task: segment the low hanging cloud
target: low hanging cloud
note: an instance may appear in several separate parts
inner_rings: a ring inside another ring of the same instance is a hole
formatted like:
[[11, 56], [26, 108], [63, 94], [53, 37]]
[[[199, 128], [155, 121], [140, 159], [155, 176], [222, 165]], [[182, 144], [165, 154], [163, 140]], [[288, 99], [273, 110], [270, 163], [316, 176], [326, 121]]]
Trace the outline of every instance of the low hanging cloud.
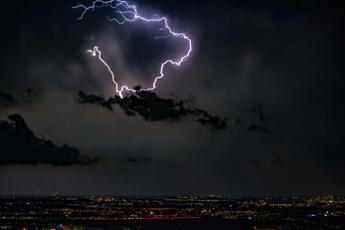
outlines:
[[18, 103], [17, 99], [11, 94], [7, 93], [8, 92], [1, 91], [0, 94], [0, 105], [4, 107], [7, 107], [17, 105]]
[[227, 120], [216, 116], [210, 115], [207, 111], [200, 109], [194, 109], [188, 108], [182, 100], [178, 101], [171, 99], [160, 98], [156, 93], [144, 91], [138, 91], [135, 93], [122, 99], [118, 96], [112, 97], [106, 99], [102, 96], [98, 96], [79, 91], [77, 100], [81, 104], [95, 104], [101, 106], [110, 111], [113, 111], [113, 105], [117, 105], [129, 116], [140, 116], [147, 121], [179, 121], [188, 116], [195, 117], [196, 122], [214, 129], [218, 129], [222, 130], [227, 129]]
[[252, 131], [264, 133], [271, 133], [272, 131], [270, 129], [263, 126], [258, 125], [254, 123], [250, 125], [247, 129], [247, 131]]
[[38, 93], [36, 90], [30, 87], [26, 87], [28, 88], [14, 91], [12, 88], [11, 93], [7, 90], [0, 89], [0, 106], [4, 108], [6, 108], [13, 107], [32, 102], [33, 100], [37, 99]]
[[0, 158], [0, 165], [16, 165], [29, 164], [33, 165], [40, 164], [47, 164], [55, 166], [85, 165], [89, 165], [97, 162], [97, 159], [80, 153], [79, 149], [66, 145], [60, 147], [56, 146], [52, 141], [37, 137], [31, 129], [27, 125], [23, 117], [18, 114], [8, 115], [9, 121], [0, 121], [0, 147], [1, 151]]

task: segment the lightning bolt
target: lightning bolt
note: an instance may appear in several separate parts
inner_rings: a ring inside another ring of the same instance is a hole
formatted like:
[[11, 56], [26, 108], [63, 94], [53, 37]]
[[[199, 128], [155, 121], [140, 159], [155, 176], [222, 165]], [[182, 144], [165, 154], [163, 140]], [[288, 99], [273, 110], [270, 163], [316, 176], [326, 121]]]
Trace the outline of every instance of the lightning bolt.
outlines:
[[[192, 40], [184, 33], [174, 32], [168, 23], [168, 19], [165, 17], [154, 16], [153, 18], [147, 18], [139, 15], [136, 5], [130, 5], [127, 1], [119, 0], [110, 0], [106, 1], [102, 0], [95, 0], [91, 5], [87, 6], [81, 4], [71, 7], [74, 9], [81, 9], [83, 10], [78, 20], [82, 20], [89, 11], [93, 11], [98, 8], [109, 7], [116, 13], [114, 17], [108, 17], [109, 22], [115, 22], [122, 25], [128, 22], [142, 21], [149, 23], [155, 22], [162, 23], [161, 31], [166, 31], [168, 35], [159, 37], [155, 37], [156, 39], [161, 38], [166, 38], [172, 36], [176, 38], [185, 40], [188, 44], [188, 50], [182, 56], [175, 59], [167, 59], [161, 63], [159, 75], [155, 77], [153, 83], [151, 87], [146, 89], [139, 89], [142, 90], [151, 91], [156, 89], [159, 80], [165, 78], [165, 69], [168, 64], [179, 66], [189, 58], [191, 54], [192, 50]], [[98, 58], [101, 63], [106, 67], [112, 78], [112, 81], [115, 86], [116, 93], [122, 98], [125, 91], [132, 92], [138, 91], [125, 85], [124, 86], [120, 86], [116, 79], [115, 75], [108, 63], [103, 59], [101, 50], [96, 46], [92, 49], [87, 50], [87, 52]]]

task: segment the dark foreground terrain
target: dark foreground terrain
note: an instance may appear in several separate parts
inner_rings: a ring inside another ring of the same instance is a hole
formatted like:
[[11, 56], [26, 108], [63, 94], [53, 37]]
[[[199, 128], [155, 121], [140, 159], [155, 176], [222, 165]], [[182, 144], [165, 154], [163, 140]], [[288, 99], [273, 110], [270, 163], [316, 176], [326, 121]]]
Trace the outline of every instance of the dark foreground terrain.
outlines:
[[177, 229], [199, 230], [214, 229], [339, 229], [345, 229], [345, 197], [335, 197], [331, 196], [319, 197], [287, 197], [275, 198], [271, 197], [261, 198], [239, 198], [233, 199], [215, 196], [196, 197], [188, 196], [164, 197], [90, 197], [20, 197], [2, 196], [0, 200], [0, 229], [119, 229], [123, 230], [158, 229], [162, 230]]

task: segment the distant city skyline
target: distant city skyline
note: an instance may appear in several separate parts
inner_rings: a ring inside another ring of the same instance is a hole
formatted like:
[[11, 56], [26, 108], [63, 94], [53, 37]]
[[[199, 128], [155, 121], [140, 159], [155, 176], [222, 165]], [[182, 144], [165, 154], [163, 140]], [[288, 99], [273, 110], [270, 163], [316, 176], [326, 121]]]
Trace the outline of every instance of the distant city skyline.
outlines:
[[197, 197], [193, 196], [147, 197], [140, 198], [103, 196], [69, 197], [7, 197], [1, 196], [0, 224], [3, 229], [21, 228], [26, 229], [36, 228], [41, 229], [122, 229], [177, 229], [200, 229], [235, 229], [341, 229], [345, 227], [345, 197], [324, 196], [320, 197], [288, 197], [280, 198], [268, 197], [248, 199], [244, 198], [230, 199], [222, 197], [210, 196]]

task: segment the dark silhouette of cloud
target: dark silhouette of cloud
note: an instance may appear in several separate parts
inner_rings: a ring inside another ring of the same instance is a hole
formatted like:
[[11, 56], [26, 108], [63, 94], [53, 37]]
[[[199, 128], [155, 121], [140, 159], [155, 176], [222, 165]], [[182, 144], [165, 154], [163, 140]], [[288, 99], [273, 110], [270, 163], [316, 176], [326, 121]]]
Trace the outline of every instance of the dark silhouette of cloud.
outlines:
[[27, 95], [30, 96], [38, 96], [38, 92], [33, 89], [29, 86], [26, 90]]
[[242, 126], [243, 125], [243, 121], [240, 119], [236, 119], [234, 123], [236, 125]]
[[82, 165], [87, 165], [95, 163], [98, 159], [80, 154], [79, 149], [65, 145], [58, 147], [52, 142], [43, 138], [38, 138], [26, 123], [23, 117], [18, 114], [13, 114], [8, 116], [9, 121], [0, 121], [0, 147], [1, 151], [0, 158], [0, 165], [37, 164], [48, 164], [56, 166], [66, 166], [79, 164]]
[[129, 116], [135, 116], [139, 115], [147, 121], [178, 121], [187, 116], [192, 116], [196, 118], [196, 121], [203, 125], [216, 129], [227, 129], [227, 120], [219, 117], [210, 115], [207, 111], [200, 109], [193, 109], [187, 108], [183, 100], [178, 101], [171, 99], [160, 98], [156, 93], [144, 91], [139, 91], [136, 93], [122, 99], [117, 96], [106, 99], [102, 96], [89, 95], [82, 91], [78, 92], [78, 102], [82, 104], [95, 104], [104, 107], [110, 111], [114, 111], [112, 105], [116, 104]]
[[254, 131], [264, 133], [271, 133], [272, 131], [270, 129], [263, 126], [258, 125], [254, 123], [248, 127], [247, 130], [250, 131]]
[[37, 99], [37, 98], [39, 95], [38, 89], [36, 92], [36, 89], [34, 89], [29, 86], [29, 87], [26, 88], [25, 93], [25, 97], [24, 102], [26, 103], [30, 103]]
[[6, 92], [0, 92], [0, 104], [4, 106], [10, 106], [17, 105], [18, 103], [17, 99], [11, 94], [10, 94]]
[[[21, 105], [26, 103], [30, 103], [37, 99], [39, 95], [38, 91], [30, 87], [25, 88], [27, 89], [15, 91], [13, 89], [9, 90], [0, 90], [0, 105], [4, 107], [12, 107]], [[11, 93], [7, 92], [11, 90]]]
[[126, 162], [129, 163], [150, 163], [154, 160], [150, 157], [128, 157], [130, 158], [126, 159]]

